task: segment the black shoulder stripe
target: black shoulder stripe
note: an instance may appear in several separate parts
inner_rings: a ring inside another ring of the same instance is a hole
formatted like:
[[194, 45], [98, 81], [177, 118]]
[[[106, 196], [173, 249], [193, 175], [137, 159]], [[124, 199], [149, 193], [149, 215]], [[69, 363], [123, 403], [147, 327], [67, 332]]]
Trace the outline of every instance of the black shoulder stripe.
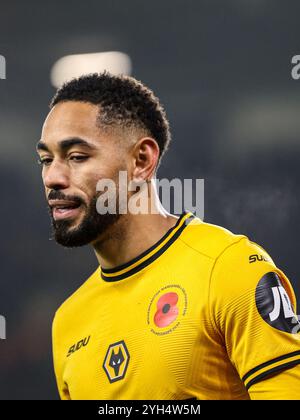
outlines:
[[255, 373], [264, 368], [280, 361], [283, 360], [300, 355], [300, 349], [299, 351], [295, 351], [278, 357], [270, 360], [257, 366], [249, 371], [249, 372], [242, 377], [242, 381], [244, 382], [248, 379], [247, 378], [251, 376]]
[[251, 380], [247, 383], [246, 388], [247, 390], [254, 384], [261, 381], [270, 375], [280, 371], [283, 370], [290, 368], [299, 364], [300, 364], [300, 357], [299, 359], [286, 363], [279, 365], [264, 372], [258, 375]]

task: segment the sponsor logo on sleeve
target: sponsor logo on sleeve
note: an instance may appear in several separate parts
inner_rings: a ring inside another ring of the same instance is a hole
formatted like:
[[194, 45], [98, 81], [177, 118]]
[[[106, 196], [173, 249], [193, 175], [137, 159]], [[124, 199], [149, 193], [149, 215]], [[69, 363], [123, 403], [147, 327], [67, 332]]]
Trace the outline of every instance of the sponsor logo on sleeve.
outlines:
[[300, 324], [297, 316], [294, 311], [289, 297], [282, 283], [279, 275], [275, 272], [267, 272], [260, 280], [257, 286], [255, 296], [257, 309], [264, 321], [274, 328], [281, 331], [294, 334], [299, 332], [300, 328]]

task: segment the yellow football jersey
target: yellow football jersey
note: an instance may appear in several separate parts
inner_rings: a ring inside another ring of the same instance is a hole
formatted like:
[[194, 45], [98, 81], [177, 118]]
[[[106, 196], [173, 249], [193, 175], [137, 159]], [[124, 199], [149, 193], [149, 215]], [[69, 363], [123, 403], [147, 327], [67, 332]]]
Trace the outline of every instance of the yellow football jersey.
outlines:
[[266, 251], [243, 235], [236, 235], [221, 227], [203, 222], [186, 211], [173, 227], [152, 247], [133, 260], [114, 269], [97, 269], [91, 276], [57, 311], [53, 323], [53, 342], [54, 364], [61, 399], [186, 399], [190, 398], [207, 399], [249, 399], [252, 387], [272, 374], [300, 363], [300, 327], [295, 312], [295, 296], [286, 275], [276, 266]]

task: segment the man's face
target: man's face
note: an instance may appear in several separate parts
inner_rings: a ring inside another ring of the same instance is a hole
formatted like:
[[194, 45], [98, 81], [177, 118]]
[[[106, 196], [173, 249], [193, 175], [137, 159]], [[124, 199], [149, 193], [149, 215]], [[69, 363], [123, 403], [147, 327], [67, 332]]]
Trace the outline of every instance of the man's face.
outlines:
[[43, 165], [42, 176], [49, 208], [55, 238], [58, 243], [68, 247], [80, 246], [91, 243], [97, 239], [111, 226], [117, 221], [119, 216], [115, 214], [99, 215], [96, 209], [96, 202], [99, 195], [96, 191], [96, 185], [99, 180], [105, 178], [114, 180], [117, 184], [119, 171], [127, 169], [123, 162], [126, 161], [126, 149], [115, 140], [112, 135], [104, 134], [97, 125], [97, 117], [100, 113], [97, 105], [76, 101], [60, 102], [53, 108], [47, 117], [43, 127], [41, 139], [37, 147], [40, 158]]

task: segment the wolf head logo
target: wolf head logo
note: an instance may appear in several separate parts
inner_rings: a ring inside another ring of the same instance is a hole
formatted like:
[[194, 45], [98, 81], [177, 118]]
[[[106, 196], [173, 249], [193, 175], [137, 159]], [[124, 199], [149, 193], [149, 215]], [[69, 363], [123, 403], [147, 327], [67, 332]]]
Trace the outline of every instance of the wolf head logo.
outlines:
[[127, 369], [130, 357], [127, 347], [123, 340], [117, 342], [110, 345], [109, 346], [106, 353], [103, 364], [103, 368], [111, 384], [112, 383], [124, 379]]
[[109, 362], [109, 366], [113, 368], [115, 373], [116, 378], [119, 374], [120, 367], [124, 361], [124, 356], [121, 347], [119, 347], [119, 349], [118, 353], [115, 353], [113, 349]]

